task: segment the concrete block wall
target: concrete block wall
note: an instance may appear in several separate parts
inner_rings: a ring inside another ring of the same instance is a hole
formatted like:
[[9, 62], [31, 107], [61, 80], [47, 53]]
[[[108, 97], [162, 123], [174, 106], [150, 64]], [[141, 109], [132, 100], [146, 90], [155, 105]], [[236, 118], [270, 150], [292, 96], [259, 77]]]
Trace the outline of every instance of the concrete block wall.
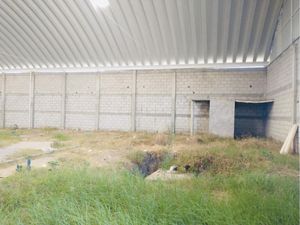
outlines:
[[16, 75], [6, 75], [5, 90], [5, 126], [10, 127], [15, 125], [13, 124], [18, 124], [18, 127], [25, 128], [29, 126], [29, 83], [30, 85], [29, 78], [29, 74], [18, 74]]
[[[266, 72], [262, 70], [258, 70], [246, 71], [242, 70], [226, 71], [213, 71], [209, 70], [205, 71], [197, 70], [188, 70], [186, 71], [177, 71], [176, 90], [176, 132], [188, 132], [190, 128], [190, 105], [191, 99], [198, 100], [210, 100], [209, 115], [209, 119], [208, 124], [210, 132], [220, 135], [232, 137], [234, 128], [234, 100], [252, 100], [263, 99], [266, 86]], [[220, 104], [231, 114], [226, 114], [218, 106]], [[208, 116], [203, 114], [198, 116], [203, 120]], [[203, 131], [199, 127], [194, 131]], [[224, 123], [220, 123], [218, 118], [222, 119]]]
[[132, 72], [124, 72], [126, 73], [108, 74], [101, 74], [100, 79], [100, 88], [99, 123], [99, 130], [120, 130], [127, 131], [131, 130], [131, 113], [132, 95], [133, 81]]
[[60, 127], [62, 122], [61, 114], [62, 100], [63, 84], [64, 74], [57, 74], [35, 74], [34, 77], [35, 81], [34, 98], [34, 127]]
[[122, 130], [127, 131], [132, 130], [158, 132], [170, 131], [183, 132], [189, 132], [191, 124], [191, 101], [195, 101], [194, 108], [194, 127], [196, 132], [208, 131], [225, 136], [233, 136], [234, 116], [234, 103], [236, 99], [252, 100], [263, 99], [266, 86], [266, 70], [181, 70], [133, 71], [102, 73], [68, 73], [42, 74], [36, 73], [31, 76], [27, 74], [6, 74], [5, 93], [5, 126], [10, 127], [15, 124], [21, 127], [31, 127], [31, 121], [33, 127], [79, 128], [85, 130]]
[[267, 75], [267, 81], [266, 98], [275, 100], [270, 109], [266, 127], [266, 132], [267, 136], [279, 140], [284, 141], [292, 125], [293, 103], [293, 76], [294, 68], [293, 70], [294, 50], [292, 45], [286, 51], [281, 54], [282, 55], [272, 62], [268, 68]]
[[157, 71], [144, 71], [137, 74], [137, 83], [136, 116], [136, 130], [153, 131], [171, 131], [172, 127], [171, 126], [172, 100], [172, 77], [175, 74], [171, 72]]
[[97, 81], [97, 74], [81, 74], [75, 73], [73, 74], [66, 74], [66, 102], [65, 127], [73, 129], [78, 128], [85, 130], [92, 130], [96, 129], [96, 111], [97, 95], [96, 91]]

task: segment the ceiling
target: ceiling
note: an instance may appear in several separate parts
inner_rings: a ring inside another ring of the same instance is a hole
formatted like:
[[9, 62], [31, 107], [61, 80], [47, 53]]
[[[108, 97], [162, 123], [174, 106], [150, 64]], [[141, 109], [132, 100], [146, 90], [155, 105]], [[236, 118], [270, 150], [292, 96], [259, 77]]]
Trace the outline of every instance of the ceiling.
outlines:
[[[240, 63], [247, 64], [262, 63], [268, 61], [275, 28], [282, 3], [282, 0], [0, 0], [0, 70], [52, 68], [104, 68], [149, 67], [175, 65], [200, 65]], [[105, 8], [95, 7], [96, 2], [109, 1], [109, 6]]]

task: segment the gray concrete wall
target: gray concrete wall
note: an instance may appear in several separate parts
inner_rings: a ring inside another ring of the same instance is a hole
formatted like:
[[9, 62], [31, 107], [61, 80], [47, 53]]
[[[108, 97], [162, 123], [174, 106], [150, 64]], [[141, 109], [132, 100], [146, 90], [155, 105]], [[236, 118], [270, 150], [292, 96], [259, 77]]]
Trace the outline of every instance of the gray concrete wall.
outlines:
[[300, 34], [300, 0], [284, 0], [284, 4], [281, 13], [279, 17], [278, 24], [275, 32], [272, 49], [270, 57], [272, 62], [275, 59], [284, 51], [296, 40], [299, 38]]
[[[72, 129], [77, 128], [85, 130], [121, 130], [128, 131], [132, 130], [158, 132], [168, 131], [185, 132], [190, 132], [191, 106], [191, 100], [210, 100], [210, 105], [195, 104], [194, 113], [194, 124], [196, 133], [209, 130], [213, 133], [225, 136], [233, 136], [234, 124], [234, 99], [256, 100], [263, 98], [266, 85], [266, 71], [262, 70], [164, 70], [166, 71], [136, 71], [132, 71], [108, 73], [81, 73], [32, 74], [31, 79], [29, 74], [6, 74], [6, 83], [1, 76], [0, 89], [4, 86], [4, 102], [1, 100], [0, 113], [5, 127], [13, 127], [16, 123], [17, 127], [27, 128], [32, 126], [36, 128], [47, 127], [68, 128]], [[4, 106], [5, 114], [1, 113]]]
[[[176, 132], [188, 132], [190, 128], [190, 103], [191, 99], [198, 100], [210, 100], [209, 117], [209, 130], [216, 134], [228, 136], [233, 136], [233, 120], [234, 116], [233, 113], [226, 115], [222, 109], [217, 106], [218, 105], [213, 102], [218, 101], [231, 112], [234, 112], [234, 99], [248, 100], [261, 99], [264, 97], [264, 92], [266, 85], [266, 75], [265, 71], [252, 70], [248, 71], [239, 70], [233, 71], [201, 71], [177, 71], [176, 94]], [[217, 117], [222, 118], [225, 120], [231, 121], [228, 127], [224, 124], [220, 130]], [[200, 115], [200, 119], [205, 120], [205, 115]], [[215, 118], [210, 116], [215, 114]]]
[[268, 68], [267, 75], [267, 82], [266, 97], [269, 99], [274, 99], [274, 103], [270, 110], [269, 117], [267, 121], [266, 132], [267, 136], [274, 138], [278, 140], [284, 141], [293, 123], [293, 113], [295, 107], [298, 113], [295, 115], [299, 122], [299, 91], [297, 95], [296, 105], [295, 103], [294, 94], [294, 88], [299, 89], [299, 81], [294, 86], [294, 73], [299, 77], [299, 54], [297, 49], [295, 52], [294, 46], [290, 46], [287, 50], [282, 53], [277, 59], [272, 62]]

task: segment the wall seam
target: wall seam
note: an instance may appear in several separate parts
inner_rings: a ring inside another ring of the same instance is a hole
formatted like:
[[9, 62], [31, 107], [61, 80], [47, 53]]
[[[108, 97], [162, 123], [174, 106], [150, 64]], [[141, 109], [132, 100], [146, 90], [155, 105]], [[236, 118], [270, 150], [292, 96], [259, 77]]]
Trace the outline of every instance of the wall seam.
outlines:
[[2, 89], [1, 102], [2, 110], [1, 117], [2, 115], [1, 120], [1, 127], [4, 128], [5, 128], [5, 113], [6, 103], [5, 105], [6, 99], [6, 75], [4, 72], [2, 75]]

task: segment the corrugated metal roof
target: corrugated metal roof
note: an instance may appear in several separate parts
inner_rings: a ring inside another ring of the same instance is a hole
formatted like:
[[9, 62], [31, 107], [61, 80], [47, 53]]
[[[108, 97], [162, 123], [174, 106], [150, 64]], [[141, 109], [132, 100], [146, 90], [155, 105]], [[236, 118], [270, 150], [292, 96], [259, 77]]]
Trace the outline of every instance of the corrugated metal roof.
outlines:
[[[282, 0], [0, 0], [0, 69], [6, 69], [69, 68], [118, 67], [142, 67], [172, 65], [201, 65], [209, 63], [245, 63], [266, 62], [269, 58], [272, 39], [280, 9], [282, 4]], [[109, 2], [109, 6], [103, 9], [95, 7], [92, 3], [102, 3]]]

